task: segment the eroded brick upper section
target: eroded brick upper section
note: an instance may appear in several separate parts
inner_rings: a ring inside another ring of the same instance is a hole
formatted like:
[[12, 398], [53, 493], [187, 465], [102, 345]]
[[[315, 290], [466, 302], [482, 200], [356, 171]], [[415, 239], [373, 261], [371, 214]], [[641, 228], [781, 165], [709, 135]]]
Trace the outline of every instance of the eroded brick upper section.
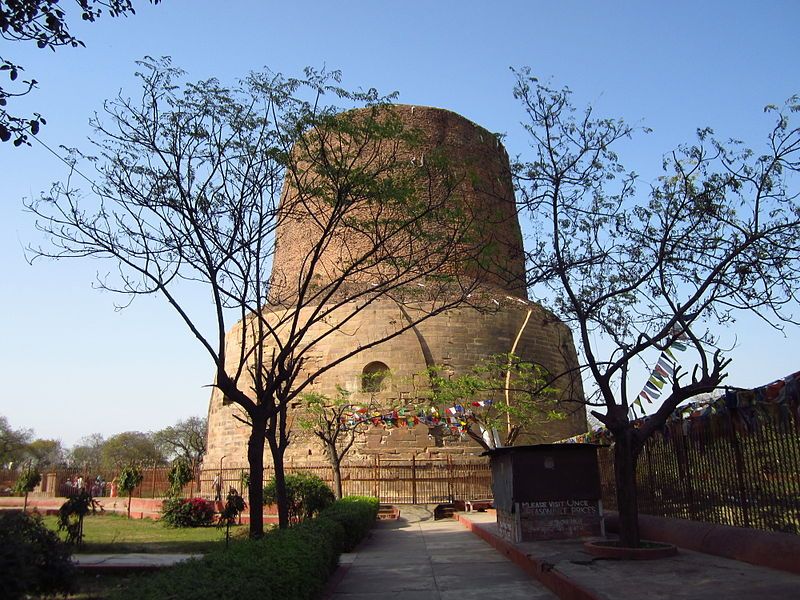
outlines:
[[[441, 181], [420, 181], [419, 196], [440, 194], [453, 209], [452, 218], [457, 221], [468, 220], [475, 225], [472, 240], [464, 244], [463, 252], [455, 251], [452, 257], [425, 256], [419, 261], [422, 265], [435, 263], [437, 271], [477, 279], [481, 285], [497, 288], [525, 298], [524, 257], [507, 152], [496, 136], [465, 118], [448, 110], [420, 106], [396, 105], [386, 109], [402, 122], [405, 129], [415, 133], [417, 139], [412, 143], [383, 142], [361, 152], [357, 160], [372, 161], [370, 168], [383, 173], [394, 168], [417, 167], [444, 159], [455, 183], [446, 189]], [[282, 203], [286, 213], [278, 229], [276, 249], [271, 281], [275, 289], [289, 290], [284, 296], [289, 298], [302, 280], [314, 247], [320, 238], [330, 200], [322, 197], [315, 199], [297, 188], [309, 184], [298, 179], [309, 176], [301, 167], [296, 174], [290, 173], [284, 188]], [[315, 264], [315, 284], [322, 285], [341, 277], [343, 266], [371, 248], [372, 242], [368, 233], [361, 239], [351, 231], [344, 231], [339, 235], [329, 235], [330, 242]], [[423, 254], [431, 249], [410, 235], [405, 242], [395, 235], [384, 251], [396, 256], [407, 252]], [[347, 144], [346, 136], [337, 135], [325, 138], [324, 143], [335, 152]], [[477, 250], [482, 251], [478, 261], [471, 254]], [[360, 275], [368, 284], [370, 272]], [[462, 223], [451, 223], [455, 233]], [[442, 224], [439, 231], [447, 231], [447, 224]], [[426, 200], [435, 202], [440, 199], [433, 197]], [[347, 114], [357, 115], [367, 109]]]

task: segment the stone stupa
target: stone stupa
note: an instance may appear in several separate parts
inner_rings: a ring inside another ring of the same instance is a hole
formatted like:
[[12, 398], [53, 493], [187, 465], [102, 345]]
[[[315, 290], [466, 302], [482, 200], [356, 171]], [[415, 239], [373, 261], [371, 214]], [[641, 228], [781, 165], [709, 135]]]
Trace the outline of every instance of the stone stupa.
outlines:
[[[419, 378], [426, 368], [435, 365], [455, 374], [463, 373], [490, 356], [510, 352], [516, 340], [515, 354], [525, 360], [543, 365], [551, 373], [566, 373], [578, 363], [570, 330], [547, 310], [527, 298], [522, 237], [517, 214], [508, 156], [497, 136], [451, 111], [428, 107], [399, 105], [391, 108], [406, 125], [422, 133], [422, 141], [412, 152], [422, 160], [426, 152], [444, 151], [470, 172], [459, 184], [457, 198], [489, 224], [484, 233], [485, 243], [494, 247], [494, 258], [483, 274], [484, 295], [492, 304], [492, 311], [464, 305], [434, 316], [391, 340], [342, 362], [315, 379], [313, 390], [332, 396], [338, 385], [350, 392], [353, 404], [375, 397], [386, 407], [410, 403], [420, 384]], [[347, 459], [357, 461], [378, 455], [382, 458], [440, 458], [446, 455], [478, 455], [482, 449], [469, 439], [444, 436], [423, 425], [399, 428], [371, 427], [358, 441]], [[208, 469], [218, 468], [222, 457], [226, 467], [246, 465], [248, 428], [232, 416], [240, 409], [225, 402], [217, 389], [210, 398], [206, 463]], [[362, 332], [375, 331], [403, 317], [397, 304], [389, 300], [379, 300], [355, 316], [346, 333], [331, 335], [317, 347], [314, 358], [320, 365], [360, 344]], [[563, 399], [567, 419], [549, 422], [532, 431], [525, 431], [517, 443], [535, 443], [559, 440], [587, 430], [580, 379], [564, 377], [557, 384]], [[302, 262], [313, 242], [305, 231], [289, 220], [278, 229], [272, 279], [291, 282], [292, 275], [303, 268]], [[321, 443], [295, 425], [286, 457], [287, 464], [325, 461]], [[340, 248], [332, 244], [321, 259], [334, 277]], [[390, 371], [391, 377], [376, 386], [371, 374]], [[238, 334], [238, 325], [228, 336]]]

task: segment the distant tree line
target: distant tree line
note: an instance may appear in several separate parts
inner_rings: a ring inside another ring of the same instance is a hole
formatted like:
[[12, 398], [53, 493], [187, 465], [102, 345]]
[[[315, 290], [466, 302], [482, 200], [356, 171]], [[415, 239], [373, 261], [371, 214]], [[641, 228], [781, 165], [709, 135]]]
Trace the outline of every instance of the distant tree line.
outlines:
[[205, 418], [191, 417], [178, 421], [173, 425], [154, 432], [128, 431], [105, 437], [97, 432], [87, 436], [70, 448], [65, 448], [60, 440], [35, 438], [31, 429], [14, 429], [5, 416], [0, 416], [0, 465], [13, 468], [18, 466], [31, 464], [40, 470], [58, 467], [79, 467], [91, 470], [113, 470], [132, 464], [166, 464], [177, 458], [185, 459], [190, 465], [197, 465], [205, 452], [205, 445], [207, 423]]

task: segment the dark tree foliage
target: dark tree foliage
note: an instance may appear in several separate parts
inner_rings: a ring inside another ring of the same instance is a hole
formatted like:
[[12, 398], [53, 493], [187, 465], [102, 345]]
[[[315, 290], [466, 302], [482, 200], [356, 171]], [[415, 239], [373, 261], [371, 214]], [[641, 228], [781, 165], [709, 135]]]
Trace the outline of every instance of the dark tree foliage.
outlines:
[[25, 452], [26, 456], [40, 469], [53, 468], [62, 465], [65, 461], [65, 453], [60, 440], [37, 438], [26, 445]]
[[[770, 105], [765, 111], [775, 117], [764, 148], [759, 154], [734, 141], [719, 141], [710, 129], [699, 129], [696, 141], [664, 156], [662, 176], [643, 194], [636, 189], [636, 176], [624, 169], [614, 151], [615, 143], [634, 134], [636, 129], [619, 120], [594, 117], [593, 110], [575, 111], [568, 89], [553, 89], [538, 82], [528, 71], [520, 71], [514, 92], [526, 112], [531, 149], [529, 160], [517, 165], [523, 211], [530, 215], [536, 232], [528, 253], [532, 290], [576, 333], [579, 349], [579, 370], [590, 386], [587, 402], [593, 415], [613, 434], [616, 479], [622, 541], [629, 545], [639, 545], [635, 478], [637, 458], [647, 440], [685, 399], [714, 390], [726, 376], [729, 362], [717, 347], [714, 328], [733, 322], [738, 313], [750, 311], [777, 329], [794, 322], [800, 282], [800, 208], [796, 189], [800, 160], [800, 131], [789, 119], [800, 107], [797, 97], [790, 98], [783, 110]], [[687, 347], [696, 365], [690, 374], [679, 367], [646, 420], [635, 427], [630, 411], [641, 390], [629, 388], [628, 376], [632, 365], [651, 363], [676, 341]]]
[[[57, 0], [0, 0], [0, 34], [5, 40], [35, 43], [39, 49], [49, 49], [53, 51], [62, 46], [83, 47], [84, 43], [76, 38], [69, 29], [67, 12]], [[20, 75], [24, 68], [6, 57], [0, 56], [0, 70], [6, 73], [13, 87], [0, 86], [0, 142], [12, 141], [16, 147], [28, 143], [28, 135], [35, 135], [46, 122], [42, 115], [35, 113], [29, 117], [21, 117], [7, 113], [8, 99], [25, 95], [38, 85], [35, 79], [20, 80]], [[132, 0], [73, 0], [82, 21], [94, 22], [103, 14], [114, 17], [135, 13]], [[155, 5], [161, 0], [149, 0]]]
[[0, 416], [0, 464], [14, 463], [24, 459], [26, 454], [26, 449], [33, 435], [32, 431], [27, 429], [13, 429], [5, 416]]
[[164, 454], [154, 440], [152, 434], [136, 431], [129, 431], [113, 435], [103, 442], [101, 449], [101, 465], [105, 470], [112, 471], [131, 464], [142, 465], [165, 464], [166, 462]]
[[94, 433], [80, 439], [78, 443], [69, 450], [67, 454], [68, 462], [70, 466], [83, 468], [89, 471], [100, 469], [103, 461], [103, 448], [106, 441], [102, 434]]
[[74, 589], [74, 569], [67, 546], [59, 540], [57, 535], [43, 524], [40, 517], [16, 511], [0, 511], [0, 595], [5, 600], [14, 600], [23, 598], [66, 594]]

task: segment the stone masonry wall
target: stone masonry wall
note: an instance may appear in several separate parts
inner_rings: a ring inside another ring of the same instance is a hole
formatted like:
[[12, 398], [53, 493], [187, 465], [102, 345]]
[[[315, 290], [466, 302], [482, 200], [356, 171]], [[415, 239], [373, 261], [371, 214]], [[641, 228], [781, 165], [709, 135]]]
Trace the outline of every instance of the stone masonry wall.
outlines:
[[[387, 409], [413, 403], [416, 391], [426, 387], [424, 371], [428, 363], [445, 367], [457, 374], [464, 373], [490, 355], [509, 352], [529, 308], [521, 303], [505, 299], [496, 310], [487, 312], [467, 307], [452, 310], [429, 319], [387, 343], [345, 361], [322, 375], [313, 385], [312, 390], [334, 396], [338, 385], [351, 392], [352, 403], [368, 403], [372, 395], [361, 391], [362, 369], [370, 362], [379, 361], [388, 366], [392, 374], [386, 390], [377, 393], [378, 403]], [[436, 457], [445, 454], [477, 454], [481, 449], [468, 439], [459, 442], [448, 438], [437, 440], [423, 424], [410, 428], [392, 428], [372, 427], [359, 441], [350, 456], [351, 460], [367, 459], [376, 453], [385, 458]], [[542, 364], [553, 374], [564, 372], [575, 364], [576, 358], [569, 330], [538, 305], [530, 304], [533, 313], [515, 352], [525, 360]], [[404, 318], [396, 304], [385, 300], [362, 312], [341, 332], [334, 332], [318, 349], [316, 360], [319, 365], [325, 364], [369, 340], [374, 331], [382, 332]], [[215, 466], [224, 455], [227, 464], [245, 464], [248, 428], [231, 416], [241, 409], [223, 404], [220, 392], [212, 394], [209, 411], [208, 461]], [[586, 422], [582, 404], [574, 402], [563, 405], [569, 416], [566, 420], [549, 422], [535, 431], [526, 432], [520, 443], [555, 441], [585, 431]], [[297, 462], [319, 462], [324, 460], [321, 443], [297, 426], [298, 413], [296, 408], [290, 418], [293, 438], [287, 454], [287, 460]], [[556, 384], [566, 399], [582, 399], [580, 383], [566, 378]], [[321, 325], [310, 334], [320, 333]]]

